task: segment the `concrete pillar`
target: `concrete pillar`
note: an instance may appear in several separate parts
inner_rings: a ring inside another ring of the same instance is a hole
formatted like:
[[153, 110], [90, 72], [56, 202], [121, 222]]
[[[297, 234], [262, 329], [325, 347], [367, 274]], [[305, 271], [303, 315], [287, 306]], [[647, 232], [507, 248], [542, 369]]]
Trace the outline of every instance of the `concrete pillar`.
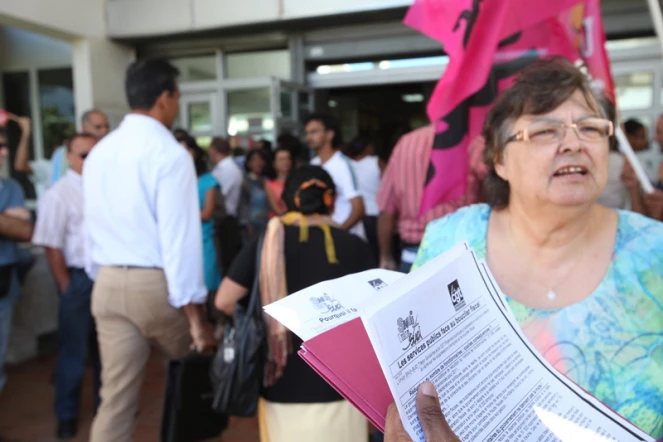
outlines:
[[77, 116], [77, 123], [80, 127], [80, 117], [83, 112], [92, 108], [97, 108], [107, 113], [110, 120], [111, 128], [116, 128], [125, 114], [129, 111], [125, 96], [124, 85], [124, 80], [126, 69], [135, 58], [134, 49], [129, 47], [118, 44], [103, 38], [78, 38], [73, 41], [73, 75], [75, 94], [75, 101]]

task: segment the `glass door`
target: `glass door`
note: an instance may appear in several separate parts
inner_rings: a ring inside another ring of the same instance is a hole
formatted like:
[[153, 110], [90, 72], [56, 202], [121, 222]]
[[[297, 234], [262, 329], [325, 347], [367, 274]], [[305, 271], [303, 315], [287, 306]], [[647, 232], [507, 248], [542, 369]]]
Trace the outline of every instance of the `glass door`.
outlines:
[[276, 137], [282, 134], [291, 134], [299, 137], [303, 136], [303, 120], [309, 113], [313, 112], [314, 99], [313, 90], [305, 85], [283, 81], [275, 82], [272, 101], [277, 105], [274, 110], [275, 114], [275, 129]]
[[223, 85], [226, 103], [227, 115], [226, 131], [233, 146], [249, 149], [262, 139], [268, 140], [275, 145], [279, 135], [288, 133], [299, 137], [303, 134], [302, 127], [302, 120], [313, 108], [313, 93], [311, 89], [303, 85], [296, 84], [272, 77], [253, 78], [224, 80]]
[[217, 106], [217, 92], [210, 92], [208, 93], [183, 94], [180, 100], [180, 112], [174, 128], [182, 128], [186, 130], [195, 138], [201, 147], [207, 148], [213, 136], [217, 135], [221, 132], [218, 126], [219, 118]]

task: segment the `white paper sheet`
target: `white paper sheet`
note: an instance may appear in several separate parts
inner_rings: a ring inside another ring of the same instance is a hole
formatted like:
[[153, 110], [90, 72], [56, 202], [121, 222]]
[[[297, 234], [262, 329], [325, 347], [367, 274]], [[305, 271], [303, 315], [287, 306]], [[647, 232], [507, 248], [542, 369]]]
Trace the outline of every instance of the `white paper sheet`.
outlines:
[[362, 319], [397, 405], [405, 427], [414, 440], [425, 441], [415, 409], [415, 400], [418, 386], [425, 381], [433, 382], [439, 392], [442, 409], [451, 427], [463, 441], [578, 441], [649, 441], [653, 439], [610, 410], [553, 369], [537, 351], [528, 344], [485, 265], [477, 261], [472, 251], [463, 244], [385, 289], [380, 306], [365, 302], [361, 307]]
[[375, 269], [320, 283], [290, 295], [274, 303], [264, 306], [265, 312], [280, 322], [304, 341], [311, 339], [321, 333], [351, 320], [359, 317], [358, 306], [367, 299], [379, 299], [381, 291], [404, 276], [403, 273], [380, 269]]

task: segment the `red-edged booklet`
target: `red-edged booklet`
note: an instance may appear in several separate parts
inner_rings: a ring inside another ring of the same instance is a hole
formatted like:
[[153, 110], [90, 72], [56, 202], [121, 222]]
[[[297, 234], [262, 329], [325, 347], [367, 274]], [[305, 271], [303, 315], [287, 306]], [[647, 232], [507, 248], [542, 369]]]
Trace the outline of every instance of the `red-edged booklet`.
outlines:
[[311, 367], [347, 400], [360, 410], [375, 427], [384, 432], [387, 409], [393, 398], [370, 341], [360, 318], [356, 318], [323, 333], [305, 342], [299, 354]]

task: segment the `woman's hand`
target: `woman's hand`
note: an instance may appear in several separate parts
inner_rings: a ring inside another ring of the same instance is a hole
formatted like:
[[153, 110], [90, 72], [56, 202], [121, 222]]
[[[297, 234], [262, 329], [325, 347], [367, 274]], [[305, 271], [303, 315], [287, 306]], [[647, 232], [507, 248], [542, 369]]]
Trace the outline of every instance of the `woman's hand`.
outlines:
[[[416, 407], [418, 416], [427, 442], [460, 442], [460, 440], [451, 430], [442, 413], [438, 397], [434, 385], [425, 381], [419, 388], [416, 399]], [[396, 406], [393, 402], [387, 411], [385, 434], [385, 442], [412, 442], [412, 440], [403, 426]]]

